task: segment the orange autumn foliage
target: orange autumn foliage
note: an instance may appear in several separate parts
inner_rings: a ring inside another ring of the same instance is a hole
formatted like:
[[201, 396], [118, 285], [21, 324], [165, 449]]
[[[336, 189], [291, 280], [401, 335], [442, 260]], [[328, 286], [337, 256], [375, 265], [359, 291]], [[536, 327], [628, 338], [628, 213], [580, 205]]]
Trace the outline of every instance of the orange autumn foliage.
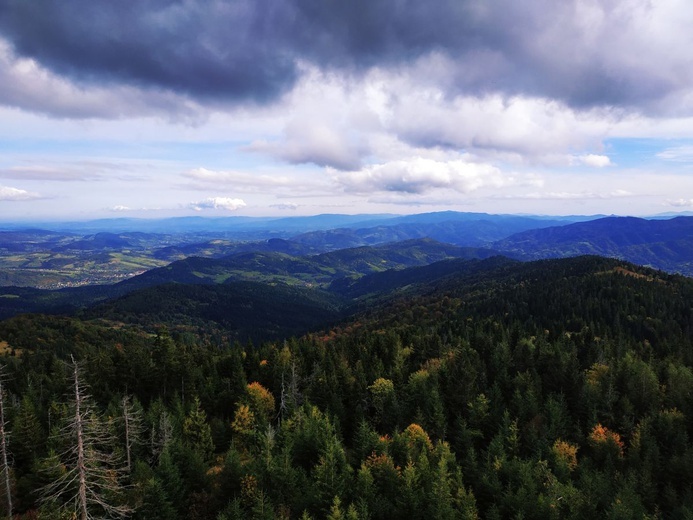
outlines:
[[618, 449], [619, 456], [623, 456], [623, 451], [624, 445], [619, 434], [610, 430], [606, 427], [598, 423], [592, 430], [588, 438], [589, 443], [593, 446], [596, 447], [612, 445]]

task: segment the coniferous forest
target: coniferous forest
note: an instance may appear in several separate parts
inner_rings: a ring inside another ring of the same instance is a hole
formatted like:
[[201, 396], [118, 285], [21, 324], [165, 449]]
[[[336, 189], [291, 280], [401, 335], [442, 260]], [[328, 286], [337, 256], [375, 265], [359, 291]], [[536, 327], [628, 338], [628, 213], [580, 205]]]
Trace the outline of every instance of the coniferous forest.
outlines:
[[[693, 281], [613, 260], [581, 257], [526, 263], [484, 260], [472, 271], [460, 270], [351, 310], [349, 317], [303, 335], [248, 340], [203, 321], [144, 323], [87, 314], [72, 316], [22, 315], [0, 322], [2, 347], [0, 508], [22, 519], [111, 518], [155, 519], [483, 519], [693, 518]], [[247, 312], [230, 306], [213, 312]]]

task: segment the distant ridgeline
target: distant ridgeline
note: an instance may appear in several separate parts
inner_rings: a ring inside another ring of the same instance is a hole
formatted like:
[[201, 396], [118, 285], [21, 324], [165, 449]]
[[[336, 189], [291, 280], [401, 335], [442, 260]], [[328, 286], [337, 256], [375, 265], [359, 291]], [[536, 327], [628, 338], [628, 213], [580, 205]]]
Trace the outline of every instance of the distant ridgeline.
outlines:
[[[9, 485], [15, 518], [70, 518], [84, 488], [87, 514], [98, 519], [120, 511], [135, 519], [206, 518], [359, 519], [558, 518], [685, 518], [693, 516], [693, 280], [597, 256], [525, 262], [481, 254], [454, 258], [450, 248], [443, 260], [410, 265], [374, 264], [373, 250], [312, 258], [273, 252], [221, 259], [189, 259], [108, 288], [88, 287], [57, 292], [5, 288], [2, 302], [39, 303], [47, 309], [85, 307], [75, 316], [24, 314], [0, 322], [3, 373], [1, 398], [4, 405], [10, 472], [0, 473], [2, 497]], [[424, 246], [440, 251], [440, 243], [410, 244], [408, 259], [420, 255]], [[81, 437], [87, 444], [80, 467], [74, 455]], [[241, 279], [253, 267], [265, 283]]]
[[[349, 262], [359, 255], [373, 269], [399, 268], [430, 263], [444, 258], [440, 256], [409, 258], [402, 262], [396, 258], [396, 250], [411, 241], [429, 240], [470, 250], [463, 256], [474, 257], [491, 251], [513, 258], [528, 260], [593, 254], [626, 260], [637, 264], [688, 275], [693, 274], [693, 217], [650, 220], [627, 217], [573, 217], [553, 218], [473, 213], [441, 212], [400, 217], [376, 215], [328, 215], [282, 219], [229, 218], [225, 219], [174, 219], [147, 221], [120, 219], [80, 223], [53, 224], [51, 230], [18, 228], [0, 232], [0, 285], [54, 289], [117, 283], [174, 261], [195, 257], [219, 259], [247, 254], [284, 254], [311, 264], [316, 255], [332, 252]], [[360, 267], [344, 273], [336, 258], [318, 259], [321, 265], [308, 268], [300, 279], [312, 285], [326, 283], [338, 276], [368, 274]], [[256, 271], [237, 263], [236, 274], [245, 269], [245, 278], [255, 282], [268, 266], [259, 261]], [[233, 274], [219, 274], [227, 278]], [[457, 258], [459, 253], [448, 253]]]

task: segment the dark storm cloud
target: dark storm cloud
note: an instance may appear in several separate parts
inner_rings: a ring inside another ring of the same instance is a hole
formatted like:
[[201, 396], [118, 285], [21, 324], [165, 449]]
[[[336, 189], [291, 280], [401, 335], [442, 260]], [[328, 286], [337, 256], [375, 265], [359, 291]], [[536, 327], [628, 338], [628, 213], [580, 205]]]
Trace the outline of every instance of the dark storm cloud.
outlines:
[[297, 60], [304, 60], [328, 68], [359, 70], [377, 65], [402, 63], [436, 49], [457, 51], [472, 47], [479, 36], [473, 2], [454, 0], [424, 2], [405, 0], [244, 0], [210, 1], [122, 0], [115, 2], [87, 0], [35, 2], [20, 0], [1, 0], [0, 5], [0, 30], [13, 44], [17, 54], [33, 58], [54, 71], [84, 80], [101, 81], [121, 81], [180, 90], [198, 96], [263, 99], [275, 96], [293, 84], [298, 75]]
[[584, 13], [586, 2], [545, 0], [526, 2], [511, 0], [249, 0], [208, 1], [122, 0], [115, 2], [90, 0], [50, 1], [0, 0], [0, 33], [11, 42], [18, 55], [34, 58], [47, 68], [80, 81], [102, 84], [123, 83], [148, 88], [164, 88], [202, 100], [269, 101], [292, 87], [300, 75], [300, 62], [313, 64], [325, 69], [356, 73], [375, 66], [390, 67], [408, 63], [436, 51], [451, 59], [445, 86], [449, 94], [500, 92], [506, 94], [525, 94], [559, 99], [573, 106], [632, 105], [654, 101], [679, 87], [673, 75], [627, 56], [630, 49], [616, 38], [632, 29], [627, 9], [631, 4], [642, 7], [644, 2], [607, 0], [595, 3], [603, 20], [601, 25]]
[[275, 96], [295, 80], [296, 72], [291, 47], [283, 48], [273, 32], [284, 16], [274, 0], [222, 2], [185, 2], [126, 0], [116, 2], [84, 1], [69, 1], [28, 2], [9, 0], [2, 2], [0, 10], [0, 25], [2, 32], [14, 46], [16, 54], [35, 59], [44, 66], [60, 74], [89, 83], [123, 82], [139, 86], [165, 88], [203, 98], [233, 98], [261, 100]]

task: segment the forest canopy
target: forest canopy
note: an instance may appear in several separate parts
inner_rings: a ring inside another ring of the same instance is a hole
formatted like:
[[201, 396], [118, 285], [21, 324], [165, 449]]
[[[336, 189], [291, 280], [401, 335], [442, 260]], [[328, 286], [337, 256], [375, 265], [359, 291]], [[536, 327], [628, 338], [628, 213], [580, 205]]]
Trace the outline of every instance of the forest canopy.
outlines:
[[76, 418], [83, 414], [85, 457], [89, 464], [87, 517], [176, 518], [340, 519], [567, 518], [684, 518], [693, 514], [693, 351], [691, 347], [693, 281], [593, 256], [565, 260], [501, 264], [486, 273], [450, 275], [425, 288], [368, 308], [335, 326], [296, 337], [255, 343], [237, 341], [219, 329], [163, 327], [153, 334], [137, 324], [118, 324], [98, 318], [24, 315], [0, 322], [4, 372], [2, 394], [8, 457], [1, 506], [22, 518], [69, 518], [80, 509], [79, 484], [68, 477], [75, 467]]

